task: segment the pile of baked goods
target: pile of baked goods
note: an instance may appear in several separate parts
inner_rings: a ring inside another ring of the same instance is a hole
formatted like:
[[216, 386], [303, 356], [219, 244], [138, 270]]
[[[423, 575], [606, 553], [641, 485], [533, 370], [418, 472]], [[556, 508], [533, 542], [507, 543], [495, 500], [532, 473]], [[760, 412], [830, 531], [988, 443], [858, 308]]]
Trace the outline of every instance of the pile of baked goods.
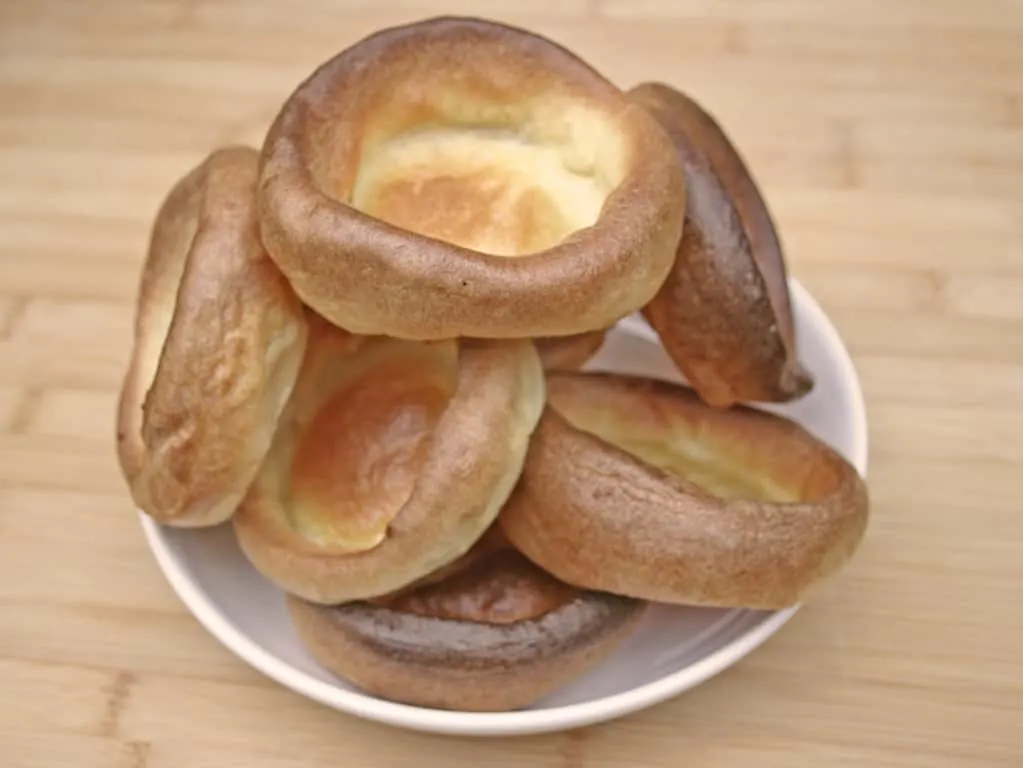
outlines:
[[[525, 30], [479, 19], [439, 18], [385, 30], [364, 39], [323, 64], [286, 99], [260, 148], [218, 148], [174, 186], [157, 214], [139, 290], [134, 347], [118, 411], [118, 457], [137, 507], [164, 525], [198, 528], [230, 523], [251, 565], [285, 592], [296, 632], [320, 664], [374, 695], [421, 706], [502, 711], [526, 706], [605, 659], [633, 630], [650, 602], [773, 609], [794, 604], [848, 561], [865, 531], [868, 504], [864, 481], [848, 461], [797, 424], [748, 404], [791, 401], [813, 389], [813, 374], [799, 363], [782, 250], [767, 208], [740, 155], [715, 121], [691, 99], [665, 84], [644, 84], [624, 92], [568, 50]], [[583, 369], [609, 328], [641, 311], [689, 385]]]

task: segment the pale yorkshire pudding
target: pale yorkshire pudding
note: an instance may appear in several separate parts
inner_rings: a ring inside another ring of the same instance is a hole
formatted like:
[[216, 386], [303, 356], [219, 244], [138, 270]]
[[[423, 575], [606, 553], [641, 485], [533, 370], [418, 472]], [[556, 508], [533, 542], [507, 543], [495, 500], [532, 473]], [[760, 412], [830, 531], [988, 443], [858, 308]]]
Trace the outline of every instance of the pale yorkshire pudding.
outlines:
[[548, 371], [569, 371], [581, 369], [601, 348], [605, 341], [607, 330], [600, 330], [587, 333], [561, 337], [545, 337], [534, 340], [544, 368]]
[[685, 201], [684, 178], [667, 134], [646, 111], [568, 50], [530, 32], [490, 21], [462, 18], [438, 18], [376, 32], [323, 64], [285, 101], [263, 144], [260, 196], [263, 241], [304, 302], [335, 324], [354, 332], [423, 340], [464, 336], [488, 338], [559, 336], [598, 330], [639, 309], [653, 297], [671, 268], [681, 231]]
[[544, 377], [535, 347], [527, 340], [418, 342], [381, 337], [356, 338], [320, 319], [312, 323], [307, 356], [268, 456], [233, 521], [241, 549], [260, 572], [288, 592], [317, 603], [337, 603], [391, 593], [437, 570], [464, 554], [492, 523], [519, 476], [530, 437], [544, 404]]
[[472, 711], [503, 711], [527, 706], [605, 659], [630, 633], [642, 617], [644, 602], [567, 586], [543, 571], [509, 547], [490, 552], [443, 580], [386, 600], [351, 603], [335, 607], [317, 605], [292, 597], [287, 601], [296, 630], [313, 657], [324, 667], [370, 693], [386, 699], [421, 706]]
[[868, 521], [866, 486], [854, 466], [793, 421], [743, 406], [720, 410], [704, 404], [689, 388], [660, 381], [610, 374], [559, 373], [548, 376], [548, 406], [534, 435], [519, 485], [500, 516], [499, 524], [513, 545], [542, 568], [569, 584], [658, 602], [774, 609], [799, 602], [808, 590], [843, 566], [858, 546]]
[[120, 464], [136, 504], [153, 518], [171, 526], [190, 527], [217, 525], [231, 516], [257, 471], [270, 444], [278, 418], [293, 388], [308, 336], [302, 305], [260, 244], [254, 194], [258, 171], [258, 153], [251, 148], [229, 147], [214, 152], [176, 184], [162, 204], [155, 219], [138, 293], [133, 350], [120, 395], [117, 423], [117, 450]]
[[770, 212], [746, 164], [718, 123], [691, 98], [662, 83], [645, 83], [628, 92], [633, 101], [648, 110], [673, 138], [686, 179], [687, 193], [684, 230], [674, 267], [655, 298], [644, 309], [645, 316], [657, 332], [667, 352], [705, 402], [724, 407], [740, 401], [779, 402], [799, 398], [813, 387], [813, 378], [797, 360], [796, 337], [783, 252]]

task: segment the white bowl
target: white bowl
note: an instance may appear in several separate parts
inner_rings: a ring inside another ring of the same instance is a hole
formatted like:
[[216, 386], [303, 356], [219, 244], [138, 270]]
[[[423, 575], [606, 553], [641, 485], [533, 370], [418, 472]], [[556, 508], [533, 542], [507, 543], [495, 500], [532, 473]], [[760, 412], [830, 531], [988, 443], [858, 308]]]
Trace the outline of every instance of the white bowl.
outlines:
[[[207, 530], [177, 530], [164, 527], [141, 515], [147, 540], [163, 572], [182, 601], [209, 632], [240, 657], [271, 678], [301, 694], [336, 709], [373, 720], [417, 730], [464, 735], [502, 735], [546, 732], [583, 726], [623, 716], [680, 694], [739, 661], [782, 627], [799, 606], [776, 612], [653, 606], [633, 636], [600, 666], [524, 711], [481, 713], [438, 710], [395, 703], [365, 694], [318, 666], [300, 644], [289, 620], [281, 591], [256, 572], [240, 553], [229, 525]], [[794, 404], [769, 409], [792, 416], [847, 457], [865, 475], [867, 455], [867, 433], [865, 409], [858, 378], [841, 339], [817, 303], [797, 282], [791, 281], [801, 358], [816, 376], [816, 386], [808, 396]], [[678, 375], [642, 319], [628, 318], [616, 328], [589, 367], [679, 379]]]

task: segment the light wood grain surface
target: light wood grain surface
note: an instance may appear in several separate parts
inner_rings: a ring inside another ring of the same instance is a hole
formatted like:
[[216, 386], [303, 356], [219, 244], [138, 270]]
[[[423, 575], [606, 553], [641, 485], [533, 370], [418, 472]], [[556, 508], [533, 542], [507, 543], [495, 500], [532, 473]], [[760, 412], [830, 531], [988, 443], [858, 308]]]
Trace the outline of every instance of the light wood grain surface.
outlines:
[[[1023, 766], [1023, 103], [1023, 4], [1011, 1], [597, 0], [207, 2], [5, 0], [0, 6], [0, 765], [147, 768], [367, 766], [759, 766]], [[871, 422], [872, 526], [856, 560], [776, 637], [742, 664], [681, 698], [614, 723], [568, 734], [482, 742], [404, 733], [326, 710], [263, 679], [208, 636], [175, 599], [149, 554], [115, 465], [112, 435], [115, 393], [128, 351], [132, 299], [151, 215], [170, 183], [215, 144], [258, 140], [285, 94], [320, 61], [375, 28], [436, 13], [469, 11], [524, 24], [569, 45], [622, 85], [659, 78], [687, 89], [718, 114], [746, 155], [765, 189], [787, 240], [791, 269], [821, 301], [847, 340], [865, 386]]]

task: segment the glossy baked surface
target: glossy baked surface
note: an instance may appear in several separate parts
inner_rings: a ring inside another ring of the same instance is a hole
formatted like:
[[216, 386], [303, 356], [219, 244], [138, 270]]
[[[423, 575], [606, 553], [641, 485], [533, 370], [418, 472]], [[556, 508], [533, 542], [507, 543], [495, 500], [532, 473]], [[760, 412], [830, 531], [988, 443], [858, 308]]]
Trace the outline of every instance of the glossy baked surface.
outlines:
[[519, 476], [527, 444], [546, 399], [541, 358], [530, 340], [421, 342], [350, 335], [310, 313], [310, 338], [301, 371], [264, 461], [232, 521], [239, 543], [255, 566], [280, 587], [309, 601], [328, 604], [392, 593], [420, 580], [461, 557], [493, 521]]
[[416, 478], [426, 462], [430, 436], [450, 400], [457, 383], [457, 344], [453, 342], [429, 345], [387, 340], [369, 340], [362, 345], [355, 360], [341, 352], [324, 354], [322, 375], [308, 378], [294, 398], [301, 411], [294, 413], [297, 433], [290, 457], [288, 518], [291, 526], [303, 537], [318, 544], [355, 553], [371, 549], [385, 539], [388, 526], [412, 494]]

